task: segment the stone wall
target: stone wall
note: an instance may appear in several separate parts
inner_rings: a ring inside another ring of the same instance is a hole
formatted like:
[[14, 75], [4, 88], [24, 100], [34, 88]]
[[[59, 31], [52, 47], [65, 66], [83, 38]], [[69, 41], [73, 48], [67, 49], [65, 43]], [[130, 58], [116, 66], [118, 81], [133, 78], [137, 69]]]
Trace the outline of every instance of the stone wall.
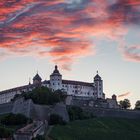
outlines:
[[25, 100], [22, 98], [17, 99], [14, 103], [12, 103], [14, 102], [3, 104], [0, 105], [0, 114], [4, 114], [9, 113], [19, 114], [19, 113], [24, 115], [35, 120], [40, 120], [45, 121], [43, 120], [48, 120], [50, 115], [53, 114], [58, 114], [64, 119], [62, 120], [69, 121], [69, 118], [68, 113], [66, 109], [66, 105], [63, 103], [57, 103], [56, 105], [52, 106], [42, 105], [38, 105], [33, 103], [32, 100], [28, 99], [30, 100]]
[[14, 103], [7, 103], [3, 104], [0, 104], [0, 115], [3, 114], [11, 113], [12, 112], [13, 104]]
[[115, 109], [96, 108], [88, 107], [82, 107], [84, 110], [89, 112], [94, 113], [92, 114], [98, 117], [110, 117], [121, 118], [136, 119], [140, 119], [140, 111], [130, 110]]
[[[69, 117], [66, 109], [66, 105], [62, 103], [59, 103], [53, 106], [41, 105], [37, 105], [32, 102], [32, 100], [26, 100], [26, 101], [22, 99], [19, 99], [13, 103], [11, 102], [12, 103], [1, 104], [0, 107], [0, 114], [4, 114], [13, 112], [14, 113], [16, 114], [19, 113], [26, 115], [28, 117], [30, 117], [35, 120], [48, 120], [50, 115], [54, 113], [57, 114], [59, 114], [65, 121], [69, 121]], [[128, 118], [136, 118], [140, 119], [140, 111], [130, 110], [115, 109], [99, 108], [87, 106], [83, 106], [82, 108], [86, 111], [92, 112], [93, 114], [94, 115], [100, 117], [111, 117]]]
[[20, 98], [13, 103], [12, 113], [17, 114], [19, 113], [24, 115], [28, 117], [30, 117], [30, 112], [34, 105], [31, 99], [27, 100], [24, 100], [24, 98]]

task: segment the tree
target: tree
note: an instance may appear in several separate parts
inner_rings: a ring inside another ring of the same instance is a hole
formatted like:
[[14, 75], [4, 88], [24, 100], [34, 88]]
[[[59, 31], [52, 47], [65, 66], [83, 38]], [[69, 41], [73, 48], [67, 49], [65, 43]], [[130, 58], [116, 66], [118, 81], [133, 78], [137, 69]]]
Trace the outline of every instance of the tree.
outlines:
[[89, 119], [94, 117], [96, 116], [92, 115], [94, 114], [87, 111], [85, 111], [81, 108], [77, 106], [71, 106], [67, 107], [67, 112], [68, 110], [69, 117], [71, 121], [78, 120]]
[[135, 109], [138, 110], [140, 110], [140, 100], [138, 100], [135, 105]]
[[131, 107], [130, 101], [127, 99], [123, 99], [125, 100], [121, 100], [119, 103], [122, 109], [127, 109]]
[[49, 89], [46, 87], [39, 87], [37, 88], [36, 88], [29, 92], [23, 95], [25, 99], [32, 99], [32, 101], [36, 104], [51, 105], [52, 105], [59, 102], [65, 101], [66, 95], [65, 93], [60, 90], [58, 90], [54, 92]]
[[11, 137], [13, 132], [11, 132], [13, 131], [7, 128], [5, 128], [1, 126], [0, 127], [0, 140], [2, 138], [6, 138]]
[[25, 116], [21, 114], [15, 114], [9, 113], [11, 114], [8, 114], [5, 116], [1, 118], [1, 123], [4, 125], [21, 125], [25, 124], [29, 121], [31, 120]]

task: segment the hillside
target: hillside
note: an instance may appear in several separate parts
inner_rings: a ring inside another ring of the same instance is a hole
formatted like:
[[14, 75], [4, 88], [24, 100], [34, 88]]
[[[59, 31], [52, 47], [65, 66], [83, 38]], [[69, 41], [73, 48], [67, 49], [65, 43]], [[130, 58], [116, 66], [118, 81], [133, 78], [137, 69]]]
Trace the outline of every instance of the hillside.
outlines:
[[70, 122], [70, 123], [64, 126], [54, 126], [49, 136], [53, 139], [56, 140], [136, 140], [140, 139], [140, 120], [121, 119], [119, 118], [93, 118], [95, 119], [76, 121]]

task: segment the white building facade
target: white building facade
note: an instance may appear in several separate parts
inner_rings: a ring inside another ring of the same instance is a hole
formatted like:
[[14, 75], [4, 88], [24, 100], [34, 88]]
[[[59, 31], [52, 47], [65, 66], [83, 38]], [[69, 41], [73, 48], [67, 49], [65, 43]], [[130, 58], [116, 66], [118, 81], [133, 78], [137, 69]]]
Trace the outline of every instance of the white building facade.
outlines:
[[27, 92], [32, 90], [38, 86], [44, 86], [50, 88], [52, 91], [61, 90], [65, 92], [69, 95], [83, 97], [89, 97], [97, 99], [98, 98], [105, 99], [105, 95], [103, 92], [103, 81], [99, 75], [98, 76], [98, 71], [94, 78], [93, 82], [90, 83], [86, 82], [77, 81], [67, 80], [62, 79], [62, 76], [59, 71], [57, 66], [55, 66], [55, 68], [53, 72], [50, 76], [50, 80], [46, 80], [42, 82], [42, 78], [40, 77], [38, 73], [34, 76], [33, 80], [33, 84], [32, 85], [29, 81], [29, 84], [24, 86], [18, 87], [11, 89], [3, 91], [0, 92], [0, 104], [6, 103], [11, 101], [11, 100], [16, 94], [20, 94], [24, 92]]

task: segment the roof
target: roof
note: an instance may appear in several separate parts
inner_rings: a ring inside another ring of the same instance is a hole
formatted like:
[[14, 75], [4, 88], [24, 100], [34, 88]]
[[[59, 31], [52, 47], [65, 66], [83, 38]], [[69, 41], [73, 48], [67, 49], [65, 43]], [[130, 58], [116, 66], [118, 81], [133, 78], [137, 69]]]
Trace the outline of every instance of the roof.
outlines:
[[67, 84], [76, 85], [89, 86], [93, 86], [93, 83], [91, 83], [79, 81], [66, 80], [62, 80], [62, 84]]
[[46, 84], [50, 84], [50, 80], [46, 81], [48, 80], [46, 80], [41, 83]]
[[55, 65], [55, 68], [52, 74], [50, 75], [61, 75], [59, 72], [58, 67], [59, 66]]
[[97, 73], [96, 76], [95, 75], [94, 80], [101, 80], [101, 78]]
[[34, 77], [33, 80], [39, 80], [39, 81], [43, 79], [39, 76], [38, 72]]
[[22, 86], [9, 89], [1, 91], [0, 90], [0, 94], [3, 94], [17, 91], [21, 91], [28, 88], [33, 88], [35, 86], [32, 84], [30, 85], [26, 85]]

